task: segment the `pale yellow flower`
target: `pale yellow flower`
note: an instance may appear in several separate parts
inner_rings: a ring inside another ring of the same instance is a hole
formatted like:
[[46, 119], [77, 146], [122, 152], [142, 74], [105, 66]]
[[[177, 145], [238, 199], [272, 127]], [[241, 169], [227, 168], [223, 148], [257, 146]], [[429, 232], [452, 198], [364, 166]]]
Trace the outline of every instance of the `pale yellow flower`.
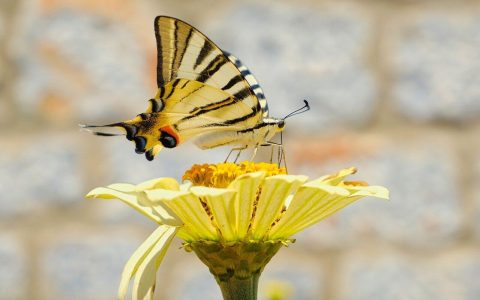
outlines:
[[292, 296], [294, 292], [294, 287], [288, 282], [281, 280], [273, 280], [266, 283], [265, 292], [266, 299], [271, 300], [283, 300], [292, 299]]
[[345, 177], [356, 172], [354, 167], [310, 181], [304, 175], [286, 175], [284, 169], [272, 164], [246, 162], [239, 165], [229, 163], [213, 165], [194, 165], [183, 177], [192, 183], [181, 185], [172, 178], [161, 178], [145, 182], [138, 185], [124, 184], [115, 184], [95, 189], [88, 193], [87, 198], [119, 199], [160, 225], [158, 229], [140, 246], [127, 263], [123, 272], [119, 292], [119, 299], [125, 298], [129, 282], [134, 276], [133, 299], [145, 299], [153, 296], [156, 271], [172, 239], [176, 235], [184, 241], [184, 246], [187, 251], [194, 251], [213, 273], [222, 289], [225, 298], [233, 299], [223, 287], [230, 279], [242, 280], [256, 275], [256, 280], [266, 264], [282, 245], [287, 245], [293, 241], [292, 236], [306, 228], [315, 224], [355, 201], [366, 196], [388, 199], [388, 189], [378, 186], [369, 186], [363, 182], [344, 182]]

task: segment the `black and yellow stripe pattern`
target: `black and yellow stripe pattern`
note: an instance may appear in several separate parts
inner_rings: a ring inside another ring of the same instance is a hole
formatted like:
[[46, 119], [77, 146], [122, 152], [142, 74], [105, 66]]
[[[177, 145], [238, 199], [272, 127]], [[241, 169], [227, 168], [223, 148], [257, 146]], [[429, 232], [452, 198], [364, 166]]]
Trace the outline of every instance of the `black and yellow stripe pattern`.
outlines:
[[[154, 21], [158, 55], [157, 60], [157, 77], [158, 91], [155, 97], [149, 100], [147, 110], [132, 120], [105, 125], [104, 127], [116, 127], [124, 129], [127, 139], [135, 142], [137, 153], [144, 153], [150, 161], [163, 147], [172, 148], [190, 139], [196, 139], [197, 145], [204, 149], [227, 145], [233, 145], [244, 148], [257, 146], [269, 141], [274, 134], [283, 129], [284, 120], [268, 118], [268, 106], [263, 92], [257, 81], [246, 66], [237, 58], [222, 50], [203, 34], [192, 26], [178, 19], [165, 16], [157, 16]], [[97, 132], [95, 133], [102, 135], [110, 135]]]

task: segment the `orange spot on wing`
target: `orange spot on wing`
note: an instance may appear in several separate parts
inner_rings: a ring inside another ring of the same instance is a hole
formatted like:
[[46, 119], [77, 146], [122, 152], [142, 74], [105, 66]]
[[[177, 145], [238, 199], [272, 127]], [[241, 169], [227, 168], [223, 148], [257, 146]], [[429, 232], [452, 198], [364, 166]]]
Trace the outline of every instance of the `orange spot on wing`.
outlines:
[[180, 143], [180, 139], [179, 136], [175, 130], [169, 125], [162, 127], [160, 129], [161, 132], [165, 132], [174, 137], [178, 145]]

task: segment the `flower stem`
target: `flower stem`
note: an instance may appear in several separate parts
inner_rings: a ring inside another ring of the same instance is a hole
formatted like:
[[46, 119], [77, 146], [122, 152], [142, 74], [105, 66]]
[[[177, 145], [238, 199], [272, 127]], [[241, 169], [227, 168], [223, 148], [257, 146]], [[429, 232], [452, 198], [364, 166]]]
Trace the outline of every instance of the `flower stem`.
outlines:
[[209, 270], [214, 276], [221, 289], [224, 300], [257, 300], [257, 295], [258, 283], [260, 275], [266, 265], [271, 259], [285, 243], [282, 241], [265, 242], [261, 241], [237, 242], [226, 244], [210, 241], [200, 241], [184, 244], [185, 250], [190, 251], [194, 251], [203, 263], [208, 266]]
[[248, 278], [241, 279], [234, 277], [229, 278], [227, 281], [222, 281], [217, 277], [217, 281], [220, 287], [224, 300], [256, 300], [257, 298], [258, 280], [259, 282], [260, 272]]

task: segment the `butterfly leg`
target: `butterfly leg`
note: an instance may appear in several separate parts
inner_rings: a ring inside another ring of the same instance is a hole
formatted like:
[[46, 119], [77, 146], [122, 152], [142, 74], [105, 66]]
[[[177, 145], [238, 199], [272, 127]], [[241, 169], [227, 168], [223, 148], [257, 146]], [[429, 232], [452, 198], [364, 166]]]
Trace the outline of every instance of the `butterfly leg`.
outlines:
[[243, 149], [239, 149], [236, 157], [234, 161], [234, 163], [238, 163], [237, 162], [240, 156]]
[[270, 163], [273, 163], [274, 149], [274, 147], [279, 145], [279, 144], [272, 142], [267, 142], [263, 144], [261, 144], [258, 146], [265, 147], [270, 147], [271, 151], [270, 152]]
[[[283, 157], [283, 163], [287, 172], [288, 172], [288, 169], [286, 160], [286, 156], [285, 151], [283, 147], [283, 146], [282, 144], [279, 148], [279, 149], [281, 153], [281, 157]], [[279, 164], [280, 166], [281, 161]]]
[[224, 163], [228, 162], [228, 160], [230, 156], [234, 151], [238, 151], [237, 155], [234, 161], [235, 164], [240, 156], [241, 152], [245, 149], [247, 148], [245, 147], [240, 147], [238, 148], [232, 148], [227, 156], [227, 157], [224, 162]]
[[240, 148], [235, 149], [238, 150], [238, 153], [234, 161], [234, 163], [237, 163], [238, 160], [242, 151], [246, 149], [248, 147], [244, 146], [246, 147]]
[[225, 164], [228, 160], [228, 159], [233, 151], [236, 149], [234, 148], [232, 148], [226, 158], [224, 162]]
[[274, 147], [270, 145], [271, 152], [270, 155], [270, 164], [274, 163], [273, 162], [274, 148]]
[[258, 149], [258, 146], [260, 145], [256, 145], [253, 151], [252, 155], [250, 159], [250, 161], [254, 161], [253, 160], [255, 157], [257, 153]]
[[267, 146], [271, 147], [271, 154], [270, 161], [272, 164], [273, 158], [273, 147], [277, 147], [277, 165], [280, 167], [283, 161], [283, 164], [287, 170], [288, 170], [286, 162], [286, 156], [285, 151], [282, 144], [277, 143], [269, 141], [264, 144], [259, 145], [262, 146]]

